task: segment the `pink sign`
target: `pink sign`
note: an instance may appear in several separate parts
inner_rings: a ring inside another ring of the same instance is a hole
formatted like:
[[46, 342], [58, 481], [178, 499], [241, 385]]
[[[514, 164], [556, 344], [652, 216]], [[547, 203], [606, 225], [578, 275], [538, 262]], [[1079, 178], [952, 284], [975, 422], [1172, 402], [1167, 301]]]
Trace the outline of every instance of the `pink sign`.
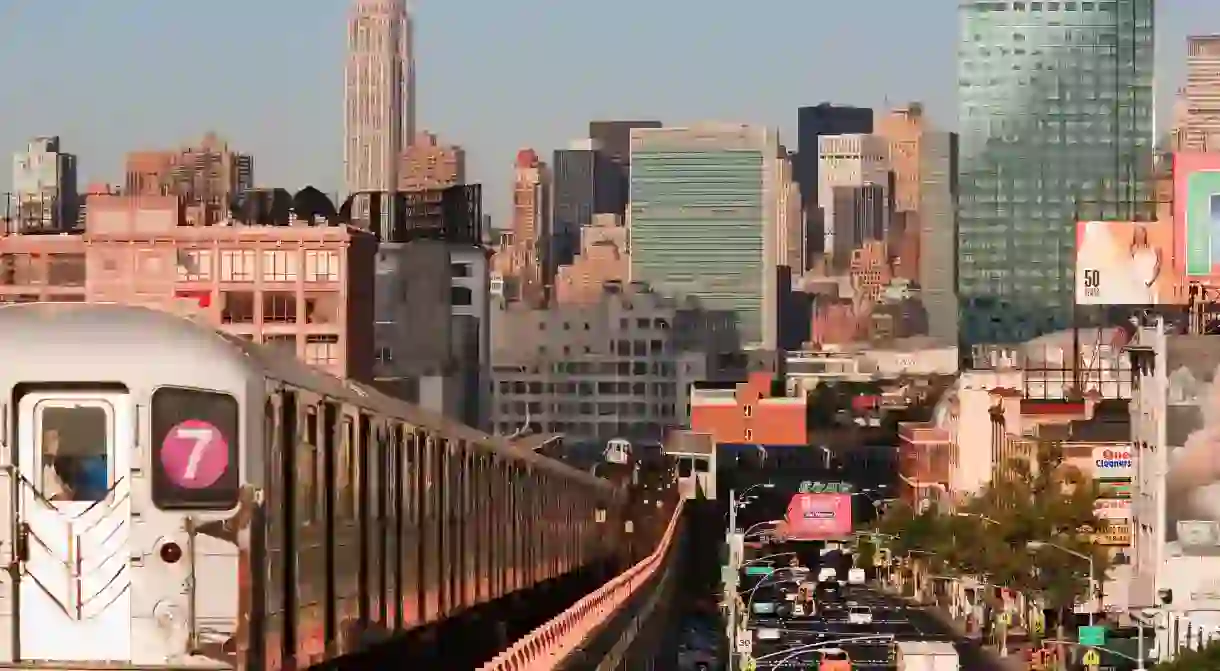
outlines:
[[229, 447], [222, 431], [208, 422], [191, 419], [175, 425], [167, 434], [161, 446], [160, 459], [166, 473], [175, 485], [188, 489], [202, 489], [214, 485], [229, 467]]
[[794, 495], [790, 501], [785, 518], [783, 533], [789, 540], [832, 540], [849, 538], [852, 533], [852, 498], [849, 494], [804, 493]]

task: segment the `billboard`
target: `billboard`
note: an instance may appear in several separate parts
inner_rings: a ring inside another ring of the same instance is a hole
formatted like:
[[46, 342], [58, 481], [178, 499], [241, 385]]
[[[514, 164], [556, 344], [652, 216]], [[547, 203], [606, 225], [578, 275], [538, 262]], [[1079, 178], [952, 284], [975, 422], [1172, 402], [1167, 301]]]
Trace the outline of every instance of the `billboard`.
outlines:
[[1186, 279], [1198, 279], [1220, 276], [1220, 155], [1213, 153], [1176, 153], [1174, 157], [1174, 217], [1177, 228], [1175, 232], [1177, 258]]
[[853, 530], [852, 517], [852, 496], [848, 494], [801, 493], [793, 496], [790, 500], [781, 530], [782, 534], [789, 540], [803, 541], [822, 540], [838, 540], [850, 538]]
[[1077, 223], [1076, 284], [1075, 296], [1077, 305], [1150, 305], [1178, 303], [1178, 275], [1173, 264], [1173, 228], [1171, 222], [1085, 221]]

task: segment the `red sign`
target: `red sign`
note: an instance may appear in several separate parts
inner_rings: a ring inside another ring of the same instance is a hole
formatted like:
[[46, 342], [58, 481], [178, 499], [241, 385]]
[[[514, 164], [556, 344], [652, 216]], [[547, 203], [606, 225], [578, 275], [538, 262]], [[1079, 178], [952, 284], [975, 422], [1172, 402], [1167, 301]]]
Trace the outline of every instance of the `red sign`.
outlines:
[[174, 484], [185, 489], [202, 489], [212, 486], [222, 477], [229, 466], [229, 447], [222, 431], [208, 422], [191, 419], [177, 424], [167, 434], [160, 448], [160, 459], [167, 475]]
[[794, 495], [791, 499], [786, 513], [783, 533], [790, 540], [830, 540], [850, 538], [852, 531], [852, 496], [847, 494], [805, 493]]

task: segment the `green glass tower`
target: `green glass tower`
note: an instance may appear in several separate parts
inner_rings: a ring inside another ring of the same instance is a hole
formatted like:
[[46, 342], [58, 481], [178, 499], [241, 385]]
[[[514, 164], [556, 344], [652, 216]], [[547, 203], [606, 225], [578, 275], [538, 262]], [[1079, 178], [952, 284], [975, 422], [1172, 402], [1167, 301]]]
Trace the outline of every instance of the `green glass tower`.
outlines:
[[1077, 220], [1140, 220], [1154, 217], [1150, 180], [1153, 155], [1154, 0], [1055, 1], [965, 0], [961, 1], [958, 64], [960, 163], [958, 278], [962, 339], [965, 344], [1020, 341], [1072, 325], [1075, 233]]
[[744, 345], [774, 349], [777, 336], [778, 295], [776, 249], [776, 165], [779, 149], [777, 133], [762, 127], [712, 123], [688, 127], [632, 130], [630, 170], [630, 280], [645, 282], [664, 295], [696, 297], [704, 308], [732, 315]]

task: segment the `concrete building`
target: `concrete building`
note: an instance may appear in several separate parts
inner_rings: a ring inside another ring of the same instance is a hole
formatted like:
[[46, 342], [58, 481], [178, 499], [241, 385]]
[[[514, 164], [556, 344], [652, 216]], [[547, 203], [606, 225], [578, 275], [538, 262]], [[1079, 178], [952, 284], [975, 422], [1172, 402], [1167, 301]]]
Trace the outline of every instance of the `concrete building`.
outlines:
[[1187, 82], [1183, 92], [1184, 113], [1177, 130], [1181, 133], [1181, 151], [1202, 152], [1220, 152], [1220, 35], [1188, 36], [1187, 43]]
[[[1075, 303], [1074, 256], [1078, 220], [1150, 220], [1154, 130], [1154, 0], [1118, 0], [1111, 2], [1054, 2], [1034, 10], [1035, 2], [961, 2], [958, 49], [958, 125], [961, 132], [958, 295], [962, 305], [962, 337], [966, 343], [1016, 342], [1070, 326]], [[1064, 71], [1095, 73], [1079, 78], [1062, 78]]]
[[571, 264], [581, 245], [582, 229], [591, 225], [595, 216], [600, 213], [622, 213], [622, 168], [604, 153], [596, 140], [589, 139], [574, 142], [566, 149], [556, 150], [553, 155], [552, 213], [551, 220], [551, 242], [548, 254], [556, 267]]
[[537, 306], [546, 304], [548, 287], [553, 277], [553, 269], [549, 264], [548, 250], [551, 233], [550, 220], [551, 211], [549, 203], [551, 179], [548, 167], [531, 148], [518, 151], [514, 166], [513, 205], [510, 237], [502, 239], [496, 250], [495, 269], [504, 276], [506, 289], [511, 289], [510, 299], [523, 300]]
[[920, 287], [920, 298], [928, 314], [929, 336], [954, 340], [958, 337], [959, 305], [957, 293], [958, 275], [958, 134], [930, 130], [923, 133], [919, 142], [919, 209], [915, 217], [917, 228], [913, 229], [909, 217], [906, 226], [916, 237], [915, 277]]
[[[1159, 629], [1180, 632], [1206, 632], [1204, 639], [1211, 638], [1220, 625], [1220, 593], [1216, 576], [1220, 575], [1220, 511], [1217, 507], [1214, 462], [1217, 390], [1216, 372], [1220, 366], [1220, 352], [1211, 336], [1169, 336], [1161, 325], [1141, 328], [1129, 351], [1138, 376], [1137, 392], [1130, 406], [1135, 477], [1132, 512], [1135, 525], [1134, 577], [1130, 597], [1132, 606], [1159, 606], [1158, 589], [1172, 589], [1173, 601], [1163, 607], [1166, 620]], [[1158, 646], [1166, 646], [1166, 631], [1160, 631]]]
[[581, 242], [580, 251], [571, 264], [559, 267], [554, 286], [556, 302], [561, 305], [584, 304], [595, 304], [603, 299], [605, 287], [608, 283], [626, 284], [630, 268], [630, 262], [628, 250], [628, 229], [622, 225], [621, 216], [610, 214], [598, 214], [593, 216], [593, 223], [581, 229]]
[[284, 349], [334, 375], [370, 381], [373, 367], [372, 294], [375, 241], [371, 234], [346, 227], [187, 226], [185, 207], [175, 196], [100, 196], [91, 197], [84, 233], [51, 235], [24, 234], [0, 237], [0, 303], [48, 301], [123, 303], [194, 315], [237, 337]]
[[850, 269], [854, 252], [868, 242], [885, 242], [887, 230], [890, 223], [889, 193], [884, 184], [865, 184], [857, 186], [834, 186], [831, 190], [831, 196], [827, 201], [829, 211], [833, 213], [829, 220], [833, 243], [831, 250], [832, 267], [837, 271]]
[[499, 301], [493, 310], [494, 429], [500, 435], [526, 430], [535, 433], [563, 433], [570, 442], [602, 442], [616, 437], [659, 443], [667, 430], [684, 426], [688, 423], [687, 390], [692, 382], [705, 379], [714, 366], [716, 352], [733, 351], [735, 336], [730, 316], [698, 310], [691, 302], [670, 300], [639, 286], [610, 287], [596, 305], [564, 305], [538, 310], [524, 304]]
[[663, 127], [662, 122], [654, 120], [605, 120], [603, 121], [591, 121], [588, 126], [588, 137], [596, 144], [616, 175], [616, 185], [603, 203], [608, 208], [598, 213], [608, 213], [626, 216], [629, 203], [629, 183], [631, 144], [631, 134], [633, 129], [654, 129]]
[[166, 150], [142, 150], [127, 154], [124, 194], [135, 196], [177, 196], [184, 204], [188, 226], [212, 226], [229, 219], [231, 208], [238, 196], [254, 188], [254, 171], [253, 156], [233, 151], [225, 140], [212, 133], [207, 133], [199, 143]]
[[451, 356], [460, 377], [460, 384], [454, 385], [461, 390], [461, 397], [451, 406], [455, 409], [451, 414], [468, 425], [489, 430], [491, 417], [492, 357], [491, 322], [490, 251], [484, 247], [452, 245], [450, 249], [452, 344]]
[[442, 144], [434, 133], [417, 133], [403, 153], [398, 174], [398, 188], [402, 191], [416, 191], [434, 189], [442, 189], [466, 183], [466, 154], [464, 149], [459, 146]]
[[798, 109], [798, 151], [794, 165], [794, 173], [798, 182], [806, 221], [805, 237], [807, 242], [806, 261], [812, 268], [813, 257], [824, 253], [825, 231], [823, 214], [821, 210], [819, 165], [820, 137], [824, 135], [865, 134], [874, 132], [874, 114], [872, 109], [823, 103], [815, 106], [802, 107]]
[[416, 135], [415, 118], [416, 101], [413, 22], [404, 0], [350, 0], [347, 30], [347, 54], [345, 66], [344, 115], [345, 138], [344, 147], [345, 186], [348, 194], [364, 191], [387, 191], [398, 182], [396, 175], [404, 143]]
[[697, 298], [708, 310], [733, 312], [737, 317], [744, 345], [774, 351], [779, 338], [779, 317], [782, 276], [777, 240], [779, 191], [782, 187], [776, 166], [780, 151], [777, 133], [766, 128], [740, 124], [705, 123], [687, 127], [633, 130], [631, 152], [631, 281], [644, 282], [665, 295]]
[[13, 189], [11, 205], [6, 202], [6, 229], [11, 232], [66, 230], [76, 227], [78, 206], [77, 157], [62, 150], [59, 136], [36, 137], [27, 144], [26, 150], [13, 154]]
[[[846, 265], [845, 260], [833, 259], [835, 247], [833, 222], [835, 222], [833, 193], [836, 186], [853, 186], [876, 185], [885, 189], [887, 202], [893, 204], [892, 178], [889, 166], [889, 143], [885, 138], [870, 134], [844, 134], [840, 135], [825, 135], [819, 138], [818, 202], [822, 209], [822, 218], [824, 222], [825, 240], [822, 248], [832, 254], [832, 265], [842, 267]], [[884, 231], [888, 231], [892, 206], [886, 208]], [[878, 239], [884, 240], [884, 234]]]
[[777, 256], [779, 263], [788, 267], [792, 276], [799, 276], [805, 269], [805, 258], [807, 245], [803, 211], [799, 183], [795, 182], [795, 177], [791, 154], [781, 147], [780, 156], [776, 158], [776, 177], [778, 184], [776, 191], [777, 235]]

